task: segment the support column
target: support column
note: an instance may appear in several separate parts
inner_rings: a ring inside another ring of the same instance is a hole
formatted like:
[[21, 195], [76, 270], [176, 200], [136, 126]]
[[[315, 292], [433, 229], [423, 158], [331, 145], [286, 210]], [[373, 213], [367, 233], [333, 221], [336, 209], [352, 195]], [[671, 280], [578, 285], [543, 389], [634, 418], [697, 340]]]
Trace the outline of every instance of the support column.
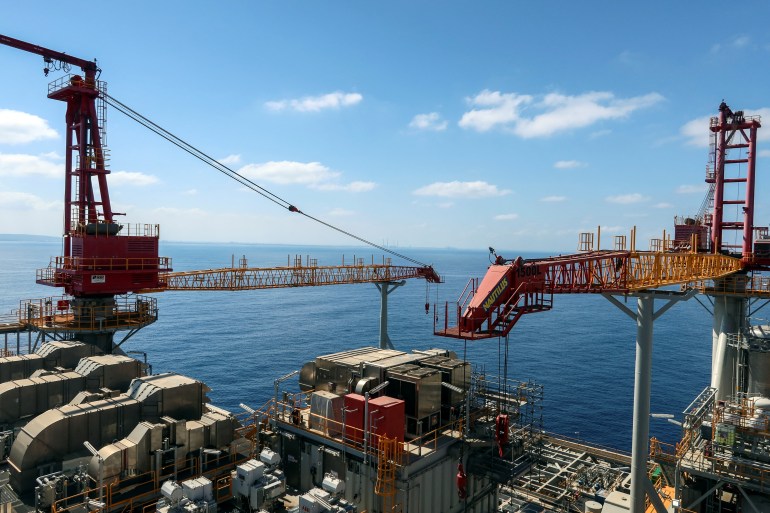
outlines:
[[631, 498], [631, 511], [640, 512], [645, 511], [645, 481], [647, 481], [647, 471], [649, 431], [653, 330], [654, 296], [650, 295], [638, 296], [636, 318], [637, 326], [633, 422], [632, 445], [631, 480], [630, 494]]
[[712, 333], [712, 363], [711, 386], [718, 389], [716, 400], [722, 400], [733, 396], [735, 392], [736, 380], [735, 370], [738, 357], [738, 348], [728, 346], [728, 336], [740, 333], [745, 318], [746, 302], [745, 294], [747, 278], [744, 274], [740, 274], [715, 280], [715, 288], [726, 292], [725, 294], [715, 295], [713, 300], [714, 306], [714, 311]]
[[388, 311], [387, 296], [397, 288], [406, 284], [405, 280], [398, 282], [377, 282], [375, 285], [381, 294], [380, 326], [379, 347], [381, 349], [394, 349], [387, 332], [387, 313]]
[[[649, 432], [653, 331], [654, 321], [680, 300], [686, 300], [695, 295], [696, 290], [691, 290], [684, 294], [666, 291], [647, 291], [628, 295], [637, 297], [637, 311], [634, 312], [616, 298], [608, 294], [603, 295], [632, 319], [636, 321], [637, 327], [633, 417], [631, 476], [631, 487], [630, 491], [631, 511], [640, 512], [645, 510], [645, 493], [652, 487], [647, 476], [647, 464], [649, 456]], [[667, 299], [667, 303], [654, 312], [654, 302], [656, 298]], [[662, 504], [654, 497], [650, 497], [658, 512]]]

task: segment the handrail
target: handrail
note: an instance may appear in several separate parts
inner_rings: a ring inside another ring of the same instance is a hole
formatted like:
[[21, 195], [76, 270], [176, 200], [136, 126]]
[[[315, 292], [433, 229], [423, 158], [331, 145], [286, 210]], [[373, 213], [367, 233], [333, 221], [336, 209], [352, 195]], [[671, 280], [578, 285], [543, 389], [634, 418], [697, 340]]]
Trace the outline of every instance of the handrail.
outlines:
[[[310, 412], [308, 407], [297, 408], [292, 398], [295, 395], [306, 394], [302, 392], [298, 394], [290, 394], [287, 402], [279, 401], [269, 409], [282, 412], [278, 417], [279, 421], [306, 431], [311, 431], [346, 447], [363, 450], [364, 429], [347, 424], [343, 425], [341, 421], [319, 414]], [[398, 442], [399, 452], [404, 453], [408, 451], [408, 446], [414, 446], [419, 449], [437, 450], [439, 440], [447, 431], [462, 434], [462, 421], [460, 417], [406, 442]], [[370, 457], [377, 458], [377, 443], [371, 443], [367, 450]], [[265, 409], [256, 413], [267, 415]], [[275, 399], [271, 399], [268, 403], [273, 403]], [[298, 416], [293, 411], [300, 412]], [[319, 426], [311, 428], [310, 426]]]
[[157, 320], [158, 311], [156, 298], [138, 295], [116, 296], [114, 304], [107, 306], [90, 306], [73, 303], [72, 298], [65, 296], [58, 296], [36, 299], [21, 300], [18, 312], [18, 323], [43, 331], [67, 330], [74, 331], [101, 331], [113, 329], [129, 329], [144, 326]]
[[[143, 510], [149, 506], [154, 506], [162, 483], [156, 483], [156, 472], [152, 470], [135, 476], [131, 476], [125, 479], [134, 481], [141, 478], [141, 481], [132, 483], [132, 488], [153, 483], [152, 489], [129, 498], [113, 502], [113, 497], [121, 492], [119, 486], [121, 479], [117, 478], [103, 485], [107, 489], [104, 495], [105, 507], [91, 512], [112, 511], [119, 507], [125, 512], [134, 511], [141, 503]], [[232, 469], [237, 465], [247, 461], [248, 457], [237, 458], [237, 454], [227, 454], [218, 459], [227, 459], [225, 463], [209, 470], [203, 471], [200, 476], [210, 478], [212, 482], [221, 483], [225, 480], [229, 481]], [[89, 498], [94, 491], [98, 493], [98, 489], [89, 488], [73, 495], [55, 501], [52, 506], [52, 513], [76, 513], [82, 509], [83, 501]], [[190, 472], [195, 473], [197, 465], [197, 458], [192, 458], [190, 465], [177, 469], [178, 473], [184, 474]], [[230, 495], [224, 496], [217, 495], [214, 499], [219, 502], [229, 499]], [[149, 498], [149, 502], [144, 501]]]

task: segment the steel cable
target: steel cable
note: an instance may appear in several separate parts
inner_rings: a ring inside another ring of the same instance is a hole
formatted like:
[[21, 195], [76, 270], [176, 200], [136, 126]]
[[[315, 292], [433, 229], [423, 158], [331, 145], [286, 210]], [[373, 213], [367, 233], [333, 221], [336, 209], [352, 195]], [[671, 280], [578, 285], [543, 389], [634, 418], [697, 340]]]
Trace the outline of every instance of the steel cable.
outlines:
[[420, 266], [429, 267], [429, 264], [417, 260], [375, 243], [306, 213], [302, 211], [289, 202], [228, 167], [215, 159], [147, 118], [113, 97], [102, 91], [102, 95], [105, 102], [117, 110], [163, 138], [227, 176], [276, 204], [292, 212], [299, 213], [307, 218], [354, 239], [387, 253]]

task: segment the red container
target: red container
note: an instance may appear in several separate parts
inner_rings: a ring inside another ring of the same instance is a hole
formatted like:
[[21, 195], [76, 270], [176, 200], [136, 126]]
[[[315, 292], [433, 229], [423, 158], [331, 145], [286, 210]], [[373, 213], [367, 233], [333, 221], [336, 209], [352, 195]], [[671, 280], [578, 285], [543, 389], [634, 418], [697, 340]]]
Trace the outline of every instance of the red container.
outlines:
[[369, 408], [372, 438], [371, 442], [373, 447], [377, 447], [378, 439], [379, 436], [385, 436], [388, 438], [396, 438], [398, 442], [403, 442], [405, 433], [405, 401], [386, 396], [369, 399]]
[[[386, 396], [370, 398], [368, 406], [371, 426], [372, 437], [370, 443], [376, 449], [379, 435], [383, 435], [389, 438], [395, 438], [400, 442], [404, 442], [405, 428], [405, 401]], [[344, 403], [345, 411], [345, 437], [347, 441], [362, 443], [363, 439], [364, 425], [365, 397], [358, 394], [346, 394]]]
[[364, 416], [365, 402], [365, 397], [361, 395], [352, 393], [344, 396], [344, 436], [347, 441], [360, 443], [363, 442]]

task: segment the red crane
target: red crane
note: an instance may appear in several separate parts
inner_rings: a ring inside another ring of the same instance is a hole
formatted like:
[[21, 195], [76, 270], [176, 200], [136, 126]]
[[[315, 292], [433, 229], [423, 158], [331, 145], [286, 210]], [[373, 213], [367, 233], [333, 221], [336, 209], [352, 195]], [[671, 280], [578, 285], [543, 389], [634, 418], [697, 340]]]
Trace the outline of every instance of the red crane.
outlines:
[[[67, 297], [25, 301], [19, 311], [19, 324], [55, 337], [76, 333], [85, 342], [95, 344], [108, 353], [112, 351], [114, 333], [118, 330], [129, 330], [126, 340], [138, 330], [158, 319], [155, 298], [128, 293], [170, 290], [243, 290], [355, 283], [375, 283], [381, 290], [383, 309], [381, 313], [381, 339], [387, 340], [386, 325], [387, 294], [405, 279], [420, 278], [437, 284], [441, 279], [430, 266], [417, 267], [393, 266], [390, 261], [367, 265], [362, 261], [349, 265], [319, 267], [316, 263], [275, 268], [248, 268], [245, 264], [214, 270], [171, 273], [170, 259], [158, 256], [159, 225], [129, 225], [118, 223], [110, 202], [104, 128], [105, 99], [110, 99], [104, 83], [98, 80], [100, 70], [96, 63], [5, 36], [0, 34], [0, 44], [43, 56], [45, 76], [51, 68], [69, 73], [71, 66], [80, 67], [82, 74], [68, 74], [48, 84], [48, 97], [66, 103], [66, 135], [64, 225], [64, 256], [56, 257], [51, 266], [37, 272], [37, 283], [63, 288]], [[178, 143], [206, 162], [211, 159], [174, 136], [174, 144]], [[287, 205], [289, 212], [301, 212], [295, 206]], [[133, 111], [121, 104], [128, 116]]]
[[105, 84], [97, 79], [100, 71], [96, 63], [8, 37], [0, 35], [0, 43], [43, 56], [46, 74], [50, 67], [59, 65], [66, 70], [71, 66], [79, 67], [84, 75], [69, 74], [49, 84], [48, 97], [66, 103], [66, 136], [64, 214], [64, 255], [56, 260], [54, 272], [39, 274], [38, 283], [64, 287], [66, 293], [76, 298], [103, 299], [141, 289], [154, 288], [159, 285], [159, 273], [168, 271], [168, 261], [158, 257], [158, 230], [156, 225], [144, 225], [138, 228], [124, 226], [116, 222], [110, 201], [107, 176], [110, 172], [107, 168], [102, 124], [104, 108], [98, 101]]
[[[66, 102], [66, 133], [64, 207], [64, 256], [55, 258], [55, 265], [38, 272], [38, 283], [63, 288], [73, 299], [59, 303], [59, 309], [74, 312], [74, 317], [97, 318], [108, 324], [117, 317], [132, 318], [134, 327], [151, 323], [154, 318], [144, 301], [136, 301], [124, 307], [117, 304], [115, 296], [138, 290], [159, 287], [159, 273], [170, 271], [169, 260], [158, 256], [159, 231], [157, 225], [124, 226], [116, 222], [109, 195], [103, 125], [104, 105], [99, 101], [105, 86], [98, 78], [100, 70], [96, 63], [5, 36], [0, 34], [0, 43], [44, 57], [44, 74], [52, 68], [67, 71], [73, 66], [82, 69], [82, 74], [68, 74], [48, 84], [48, 98]], [[113, 331], [83, 335], [107, 352], [111, 352]]]
[[480, 282], [474, 279], [470, 280], [453, 310], [446, 306], [443, 326], [439, 326], [437, 315], [434, 331], [437, 335], [465, 339], [484, 339], [507, 335], [522, 315], [551, 310], [554, 294], [599, 293], [625, 294], [664, 286], [718, 278], [741, 270], [741, 260], [720, 254], [651, 251], [637, 252], [632, 245], [630, 250], [591, 250], [581, 253], [546, 258], [505, 260], [499, 256]]
[[[595, 251], [591, 244], [581, 248], [585, 252], [551, 258], [506, 260], [498, 257], [481, 282], [472, 279], [454, 307], [445, 306], [445, 322], [441, 327], [435, 315], [434, 334], [468, 340], [505, 336], [505, 356], [507, 370], [508, 334], [521, 315], [550, 310], [554, 293], [601, 293], [636, 322], [637, 327], [630, 497], [632, 511], [644, 511], [646, 495], [659, 511], [666, 511], [647, 477], [647, 467], [653, 334], [653, 321], [678, 301], [690, 297], [695, 289], [683, 294], [657, 289], [666, 285], [697, 285], [708, 280], [707, 293], [723, 293], [734, 296], [767, 295], [768, 280], [749, 281], [745, 276], [731, 274], [761, 271], [770, 266], [770, 244], [767, 229], [754, 227], [754, 182], [757, 128], [761, 125], [758, 117], [747, 117], [740, 111], [734, 112], [722, 101], [718, 117], [711, 119], [710, 128], [714, 138], [712, 164], [708, 169], [706, 180], [710, 187], [699, 216], [676, 221], [674, 241], [664, 236], [650, 245], [655, 251], [636, 252], [633, 231], [630, 251], [616, 238], [615, 251]], [[620, 294], [637, 298], [636, 313], [611, 295]], [[725, 235], [729, 230], [743, 232], [742, 244], [730, 244]], [[742, 211], [737, 220], [726, 219], [725, 206], [734, 205]], [[745, 187], [743, 199], [737, 194], [728, 199], [725, 190], [727, 186]], [[731, 158], [727, 152], [746, 149], [746, 157]], [[666, 301], [656, 312], [655, 299]], [[497, 418], [501, 424], [508, 420], [502, 412]], [[745, 164], [747, 168], [745, 176], [741, 176], [740, 167]], [[758, 285], [766, 290], [752, 290]]]

